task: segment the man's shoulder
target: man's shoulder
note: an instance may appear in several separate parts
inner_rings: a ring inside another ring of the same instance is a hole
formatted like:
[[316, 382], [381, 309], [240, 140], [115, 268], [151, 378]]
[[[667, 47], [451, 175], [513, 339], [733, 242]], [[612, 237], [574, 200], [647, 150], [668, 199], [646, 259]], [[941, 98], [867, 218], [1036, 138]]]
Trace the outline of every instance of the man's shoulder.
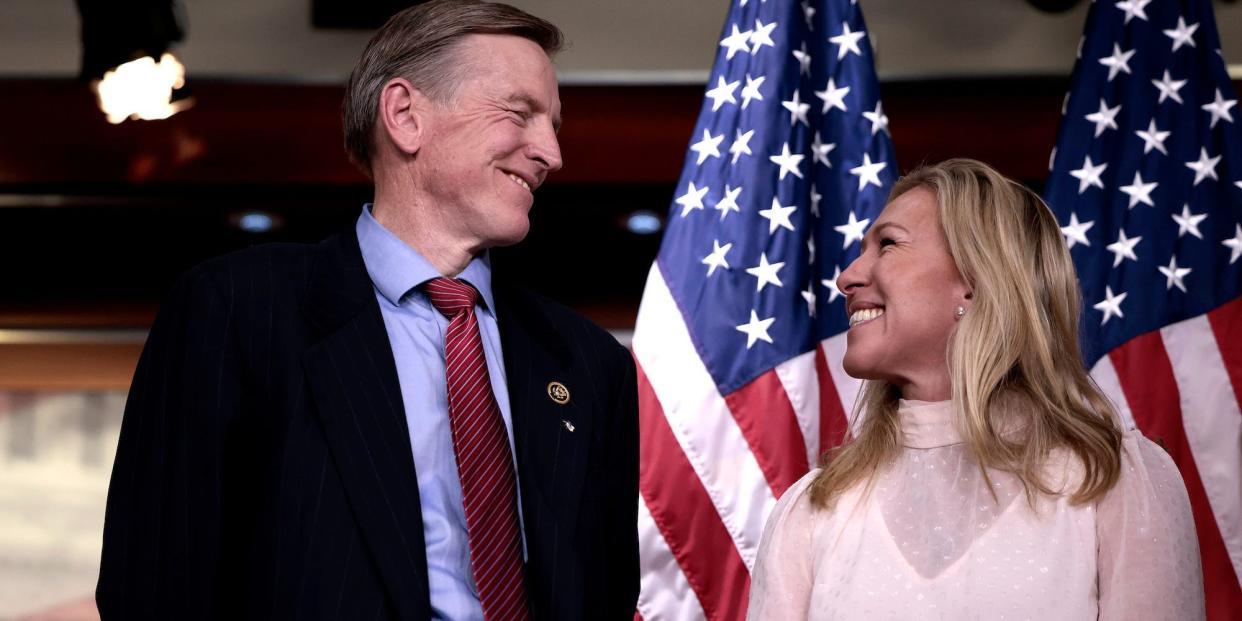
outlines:
[[526, 322], [537, 321], [548, 328], [548, 332], [564, 339], [587, 339], [598, 345], [616, 350], [620, 354], [628, 355], [624, 348], [608, 331], [578, 312], [546, 296], [522, 287], [510, 286], [497, 286], [498, 305], [508, 305], [509, 309], [515, 316], [523, 318]]
[[183, 273], [174, 286], [174, 290], [183, 289], [199, 293], [210, 292], [236, 302], [245, 302], [253, 298], [300, 297], [304, 294], [318, 263], [327, 254], [329, 245], [339, 244], [338, 234], [316, 243], [265, 243], [237, 250], [205, 260]]

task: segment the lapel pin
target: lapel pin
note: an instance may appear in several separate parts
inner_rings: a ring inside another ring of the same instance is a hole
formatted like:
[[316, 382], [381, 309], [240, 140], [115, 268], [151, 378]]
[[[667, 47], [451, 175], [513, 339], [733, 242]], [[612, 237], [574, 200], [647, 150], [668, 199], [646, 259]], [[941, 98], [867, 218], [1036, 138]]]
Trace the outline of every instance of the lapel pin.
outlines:
[[575, 431], [575, 427], [570, 421], [566, 420], [562, 420], [563, 426], [571, 433]]
[[547, 385], [547, 393], [551, 400], [560, 405], [566, 405], [570, 400], [570, 394], [565, 385], [554, 380]]

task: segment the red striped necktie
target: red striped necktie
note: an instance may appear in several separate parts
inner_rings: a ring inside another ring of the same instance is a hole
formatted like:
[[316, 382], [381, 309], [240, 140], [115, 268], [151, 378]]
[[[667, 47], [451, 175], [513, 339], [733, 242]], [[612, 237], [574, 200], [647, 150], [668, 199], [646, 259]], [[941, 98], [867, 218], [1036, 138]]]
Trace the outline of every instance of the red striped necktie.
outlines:
[[462, 490], [473, 574], [484, 617], [488, 621], [524, 620], [529, 618], [524, 587], [519, 524], [517, 512], [515, 477], [506, 428], [493, 394], [475, 310], [478, 293], [470, 284], [457, 279], [435, 278], [424, 285], [434, 307], [450, 320], [445, 339], [447, 389], [450, 424]]

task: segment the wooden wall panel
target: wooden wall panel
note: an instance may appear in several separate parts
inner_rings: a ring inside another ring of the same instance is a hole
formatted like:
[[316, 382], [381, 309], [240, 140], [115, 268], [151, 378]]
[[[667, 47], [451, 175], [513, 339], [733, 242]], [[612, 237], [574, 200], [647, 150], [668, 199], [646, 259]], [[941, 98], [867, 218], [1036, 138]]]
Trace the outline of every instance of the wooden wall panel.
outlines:
[[[248, 184], [330, 186], [366, 185], [366, 179], [349, 164], [342, 150], [339, 123], [340, 87], [328, 86], [192, 80], [197, 106], [164, 121], [108, 124], [94, 106], [94, 99], [84, 84], [67, 80], [0, 80], [0, 185], [64, 187], [75, 184]], [[900, 165], [904, 171], [922, 161], [964, 155], [986, 160], [1009, 174], [1036, 182], [1046, 174], [1046, 159], [1055, 139], [1065, 79], [1005, 79], [885, 83], [882, 89]], [[673, 183], [678, 175], [703, 94], [700, 86], [570, 86], [562, 87], [564, 126], [561, 137], [566, 166], [548, 182], [557, 184], [630, 183]]]

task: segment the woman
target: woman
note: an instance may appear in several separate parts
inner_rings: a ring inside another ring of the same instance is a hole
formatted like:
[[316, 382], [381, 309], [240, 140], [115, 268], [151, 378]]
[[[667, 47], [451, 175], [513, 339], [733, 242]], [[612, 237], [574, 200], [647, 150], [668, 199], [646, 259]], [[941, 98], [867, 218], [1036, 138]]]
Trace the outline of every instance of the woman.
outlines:
[[1054, 216], [1034, 193], [977, 161], [958, 159], [917, 170], [897, 183], [889, 203], [864, 238], [860, 255], [839, 277], [838, 284], [848, 301], [850, 324], [844, 367], [851, 376], [866, 379], [855, 414], [863, 417], [856, 438], [785, 492], [767, 522], [753, 576], [748, 619], [1195, 619], [1204, 617], [1201, 571], [1193, 522], [1183, 482], [1167, 453], [1135, 431], [1121, 431], [1116, 413], [1083, 370], [1077, 340], [1080, 301], [1074, 269]]

